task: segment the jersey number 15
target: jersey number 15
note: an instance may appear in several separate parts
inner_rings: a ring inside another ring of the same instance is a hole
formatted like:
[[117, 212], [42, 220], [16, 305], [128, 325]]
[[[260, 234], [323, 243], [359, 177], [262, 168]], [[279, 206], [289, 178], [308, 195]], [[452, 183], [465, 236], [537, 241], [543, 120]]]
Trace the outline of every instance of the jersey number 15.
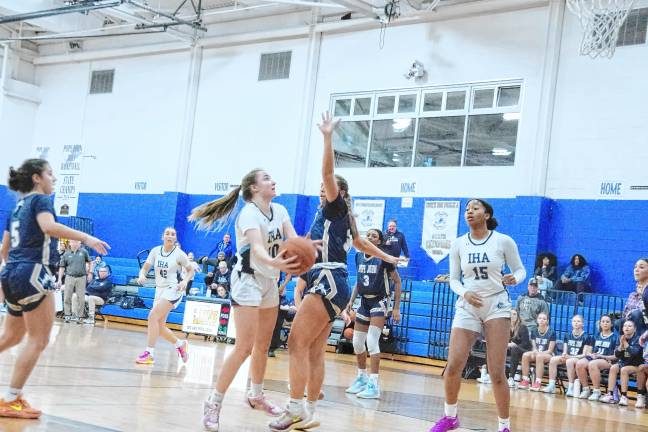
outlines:
[[479, 267], [474, 267], [473, 270], [475, 274], [475, 278], [478, 279], [484, 279], [484, 280], [488, 279], [487, 266], [483, 266]]

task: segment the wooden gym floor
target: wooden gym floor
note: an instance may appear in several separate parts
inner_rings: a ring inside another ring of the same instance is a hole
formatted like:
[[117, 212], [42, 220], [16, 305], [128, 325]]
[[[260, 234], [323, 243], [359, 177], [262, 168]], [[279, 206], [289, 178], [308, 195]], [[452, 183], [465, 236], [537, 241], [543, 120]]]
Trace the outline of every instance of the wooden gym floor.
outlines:
[[[17, 432], [45, 431], [49, 432], [168, 431], [201, 431], [202, 402], [210, 391], [212, 382], [232, 345], [207, 342], [195, 337], [190, 340], [190, 360], [186, 366], [180, 365], [174, 349], [164, 341], [158, 342], [155, 366], [137, 366], [133, 360], [145, 347], [143, 327], [101, 322], [95, 327], [56, 322], [50, 345], [43, 355], [26, 388], [27, 400], [44, 411], [41, 421], [0, 419], [0, 431]], [[443, 386], [439, 368], [384, 360], [381, 378], [382, 400], [361, 400], [345, 394], [344, 390], [356, 375], [353, 356], [328, 353], [325, 385], [326, 399], [318, 404], [318, 415], [323, 425], [316, 431], [426, 432], [443, 411]], [[515, 431], [560, 431], [617, 432], [648, 431], [648, 410], [644, 411], [523, 391], [512, 391], [512, 426]], [[266, 431], [268, 418], [262, 412], [252, 410], [244, 403], [247, 369], [244, 365], [226, 397], [221, 426], [223, 432]], [[459, 406], [463, 430], [496, 431], [494, 401], [489, 386], [466, 380], [462, 387]], [[269, 397], [283, 405], [287, 396], [287, 352], [278, 350], [278, 357], [268, 361], [266, 392]], [[7, 387], [13, 361], [20, 346], [0, 355], [0, 386]]]

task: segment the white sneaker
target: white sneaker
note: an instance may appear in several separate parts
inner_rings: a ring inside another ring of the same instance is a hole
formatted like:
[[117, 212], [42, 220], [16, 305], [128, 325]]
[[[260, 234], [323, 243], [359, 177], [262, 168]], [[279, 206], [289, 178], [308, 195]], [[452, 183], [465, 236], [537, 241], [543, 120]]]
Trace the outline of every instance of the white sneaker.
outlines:
[[636, 404], [635, 403], [635, 408], [645, 408], [646, 406], [646, 396], [644, 395], [637, 395]]
[[588, 399], [590, 396], [591, 392], [589, 388], [588, 388], [581, 391], [578, 397], [580, 399]]
[[599, 401], [601, 397], [601, 393], [600, 390], [594, 390], [590, 396], [588, 398], [589, 401]]
[[628, 400], [627, 396], [624, 396], [622, 395], [619, 400], [618, 404], [621, 406], [628, 406]]
[[555, 384], [548, 384], [542, 391], [545, 393], [549, 394], [553, 394], [556, 393], [556, 388]]
[[508, 378], [508, 384], [509, 388], [515, 388], [515, 381], [513, 377], [509, 377], [511, 378]]
[[486, 374], [482, 377], [477, 378], [477, 380], [479, 383], [486, 384], [491, 384], [491, 380], [489, 375], [487, 374]]

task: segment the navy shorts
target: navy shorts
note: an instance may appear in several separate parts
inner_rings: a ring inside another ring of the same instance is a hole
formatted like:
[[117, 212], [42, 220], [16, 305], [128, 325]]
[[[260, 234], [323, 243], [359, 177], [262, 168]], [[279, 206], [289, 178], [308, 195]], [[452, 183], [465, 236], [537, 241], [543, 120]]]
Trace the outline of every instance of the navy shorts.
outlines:
[[368, 298], [363, 296], [359, 307], [356, 312], [356, 321], [360, 323], [360, 324], [369, 325], [371, 317], [387, 317], [390, 310], [390, 299], [386, 297], [376, 297]]
[[36, 309], [45, 298], [49, 290], [55, 289], [54, 284], [55, 280], [49, 268], [37, 263], [9, 263], [4, 269], [0, 275], [0, 281], [5, 298], [8, 314], [15, 316], [22, 316], [23, 312], [28, 312]]
[[348, 271], [344, 268], [329, 269], [321, 268], [313, 268], [306, 273], [302, 278], [306, 279], [307, 287], [305, 290], [305, 295], [310, 294], [314, 294], [322, 296], [323, 301], [329, 315], [331, 323], [335, 319], [348, 304], [350, 297], [350, 292], [348, 282]]

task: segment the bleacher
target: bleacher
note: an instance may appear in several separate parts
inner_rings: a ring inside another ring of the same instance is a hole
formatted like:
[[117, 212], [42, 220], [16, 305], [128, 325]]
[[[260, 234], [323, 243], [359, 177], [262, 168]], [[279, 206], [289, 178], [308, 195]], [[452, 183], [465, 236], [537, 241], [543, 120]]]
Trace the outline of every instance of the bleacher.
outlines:
[[[446, 282], [415, 281], [404, 279], [401, 298], [401, 322], [394, 326], [394, 334], [397, 340], [396, 349], [397, 354], [442, 360], [447, 360], [449, 339], [455, 304], [457, 297]], [[586, 332], [595, 333], [597, 320], [603, 313], [618, 312], [623, 310], [625, 299], [613, 296], [593, 294], [585, 294], [583, 304], [579, 304], [575, 293], [556, 291], [550, 291], [550, 312], [552, 325], [560, 339], [569, 331], [573, 315], [577, 313], [584, 315]], [[136, 259], [106, 257], [105, 261], [111, 266], [115, 293], [122, 292], [139, 295], [148, 308], [152, 307], [155, 291], [150, 278], [150, 286], [142, 287], [133, 282], [139, 272], [139, 266]], [[105, 305], [100, 312], [105, 316], [136, 320], [141, 320], [140, 324], [144, 325], [150, 310], [145, 308], [123, 309], [118, 305]], [[169, 314], [168, 323], [181, 325], [185, 299], [182, 303]], [[192, 287], [200, 289], [199, 295], [205, 295], [204, 273], [197, 273]], [[293, 278], [286, 286], [286, 294], [289, 299], [293, 297], [297, 278]], [[349, 282], [351, 289], [355, 283], [355, 276], [350, 276]]]

